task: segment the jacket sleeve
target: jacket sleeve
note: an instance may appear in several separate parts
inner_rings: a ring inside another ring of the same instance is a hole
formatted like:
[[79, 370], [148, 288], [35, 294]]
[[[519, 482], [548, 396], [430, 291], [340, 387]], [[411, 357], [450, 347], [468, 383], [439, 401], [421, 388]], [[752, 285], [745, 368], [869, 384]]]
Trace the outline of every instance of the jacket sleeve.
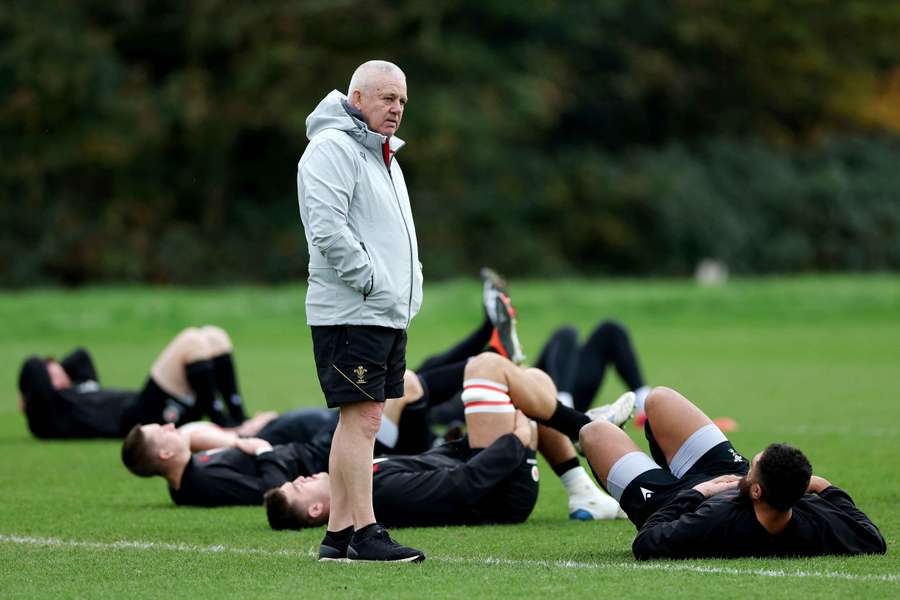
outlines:
[[318, 250], [345, 284], [364, 295], [370, 293], [374, 284], [374, 270], [372, 261], [362, 242], [355, 237], [348, 224], [348, 214], [353, 197], [357, 173], [356, 161], [349, 150], [336, 141], [326, 140], [318, 144], [299, 171], [301, 202], [307, 213], [307, 232], [312, 245]]
[[859, 538], [859, 542], [867, 552], [882, 554], [886, 553], [886, 542], [879, 529], [862, 511], [858, 509], [850, 496], [845, 491], [833, 485], [820, 492], [819, 497], [823, 499], [853, 519], [868, 535]]
[[82, 347], [79, 347], [66, 356], [60, 363], [63, 368], [72, 380], [77, 383], [88, 381], [95, 381], [99, 383], [99, 377], [91, 357], [88, 351]]
[[454, 467], [424, 471], [413, 471], [391, 474], [390, 490], [402, 490], [402, 494], [390, 494], [396, 501], [406, 505], [421, 503], [436, 506], [444, 504], [473, 505], [477, 503], [515, 470], [522, 462], [526, 455], [526, 449], [517, 437], [510, 433], [499, 438], [491, 445], [466, 462]]
[[637, 560], [644, 560], [658, 558], [688, 558], [697, 547], [697, 540], [705, 536], [709, 521], [704, 518], [702, 505], [705, 499], [702, 493], [689, 488], [679, 493], [649, 518], [638, 533], [632, 545], [633, 554]]

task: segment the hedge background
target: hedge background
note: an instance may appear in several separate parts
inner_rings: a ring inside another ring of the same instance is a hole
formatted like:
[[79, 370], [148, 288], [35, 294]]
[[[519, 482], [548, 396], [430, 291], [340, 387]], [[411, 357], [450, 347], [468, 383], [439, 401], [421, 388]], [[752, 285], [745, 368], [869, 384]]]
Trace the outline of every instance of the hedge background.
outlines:
[[621, 0], [565, 2], [521, 0], [226, 2], [222, 0], [96, 1], [9, 0], [0, 5], [0, 286], [54, 283], [139, 282], [167, 283], [272, 282], [305, 278], [306, 250], [296, 204], [295, 169], [306, 143], [304, 118], [329, 89], [345, 90], [351, 71], [366, 58], [393, 59], [407, 72], [410, 101], [399, 135], [409, 143], [399, 156], [408, 180], [428, 279], [471, 273], [489, 263], [511, 275], [614, 274], [686, 274], [704, 257], [720, 258], [736, 273], [898, 269], [900, 261], [900, 3], [874, 0]]

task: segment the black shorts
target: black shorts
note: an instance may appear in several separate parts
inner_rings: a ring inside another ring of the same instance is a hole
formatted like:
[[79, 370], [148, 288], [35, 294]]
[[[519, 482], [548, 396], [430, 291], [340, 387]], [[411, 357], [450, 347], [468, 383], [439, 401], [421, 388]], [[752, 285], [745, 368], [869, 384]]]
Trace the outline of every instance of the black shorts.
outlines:
[[121, 419], [121, 429], [126, 435], [134, 425], [156, 423], [163, 424], [172, 423], [177, 426], [203, 417], [194, 413], [191, 407], [185, 405], [160, 387], [151, 376], [147, 378], [144, 386], [127, 404]]
[[328, 407], [333, 408], [344, 404], [365, 401], [383, 402], [386, 398], [402, 398], [404, 391], [404, 374], [406, 367], [405, 357], [407, 338], [406, 331], [376, 326], [345, 325], [341, 326], [311, 326], [314, 355], [319, 380]]
[[745, 476], [749, 469], [749, 463], [743, 456], [736, 452], [730, 441], [724, 441], [707, 451], [680, 479], [674, 476], [668, 469], [660, 468], [644, 472], [627, 485], [621, 496], [620, 506], [639, 530], [650, 516], [665, 505], [679, 492], [719, 476], [729, 474]]

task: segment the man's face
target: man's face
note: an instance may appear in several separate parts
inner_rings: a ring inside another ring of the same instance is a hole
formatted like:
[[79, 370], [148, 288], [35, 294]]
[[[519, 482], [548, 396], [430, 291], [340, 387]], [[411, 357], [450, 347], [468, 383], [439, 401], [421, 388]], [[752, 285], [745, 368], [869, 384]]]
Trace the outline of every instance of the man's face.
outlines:
[[329, 477], [327, 473], [317, 473], [310, 476], [301, 476], [292, 481], [284, 483], [280, 488], [287, 496], [289, 503], [302, 503], [307, 507], [317, 502], [323, 503], [327, 506], [330, 505], [330, 498]]
[[407, 99], [407, 90], [405, 78], [395, 73], [385, 73], [375, 76], [365, 90], [357, 90], [352, 93], [351, 104], [362, 113], [369, 129], [388, 137], [394, 135], [399, 128]]
[[151, 446], [155, 452], [166, 451], [170, 452], [174, 455], [189, 448], [188, 442], [175, 427], [171, 422], [165, 425], [155, 424], [142, 425], [141, 430], [148, 439]]
[[59, 362], [52, 360], [48, 360], [46, 363], [48, 374], [53, 388], [59, 390], [71, 387], [72, 383], [71, 379]]

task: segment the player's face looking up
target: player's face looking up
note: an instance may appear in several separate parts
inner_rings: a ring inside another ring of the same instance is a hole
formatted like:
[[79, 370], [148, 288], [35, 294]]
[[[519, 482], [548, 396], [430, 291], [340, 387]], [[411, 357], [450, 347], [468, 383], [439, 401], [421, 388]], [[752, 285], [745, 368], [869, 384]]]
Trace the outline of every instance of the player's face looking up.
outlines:
[[150, 445], [158, 452], [163, 452], [175, 454], [187, 446], [187, 442], [171, 422], [165, 425], [153, 424], [144, 425], [141, 429], [150, 442]]
[[329, 498], [329, 477], [327, 473], [317, 473], [310, 476], [301, 476], [292, 481], [282, 484], [281, 489], [286, 495], [288, 499], [291, 503], [299, 502], [308, 505], [318, 502], [326, 502]]

